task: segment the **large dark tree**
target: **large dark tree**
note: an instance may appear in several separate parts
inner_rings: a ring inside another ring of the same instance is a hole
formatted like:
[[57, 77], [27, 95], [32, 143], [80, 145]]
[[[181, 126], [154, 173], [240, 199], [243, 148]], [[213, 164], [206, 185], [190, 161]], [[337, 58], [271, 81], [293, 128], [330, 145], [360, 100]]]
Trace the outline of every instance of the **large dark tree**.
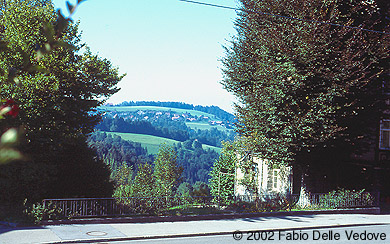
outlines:
[[[111, 95], [118, 91], [116, 85], [122, 78], [108, 60], [91, 53], [85, 44], [80, 43], [80, 37], [77, 24], [70, 24], [61, 32], [55, 32], [61, 24], [50, 1], [15, 1], [2, 1], [0, 17], [1, 23], [1, 41], [7, 45], [7, 50], [0, 53], [0, 67], [4, 74], [0, 78], [0, 98], [13, 99], [20, 109], [19, 116], [15, 118], [9, 117], [0, 121], [1, 133], [10, 127], [22, 126], [25, 131], [25, 139], [20, 148], [25, 157], [25, 161], [2, 166], [0, 173], [1, 190], [5, 192], [0, 196], [5, 199], [14, 193], [21, 193], [16, 198], [69, 197], [73, 196], [110, 195], [109, 172], [88, 147], [85, 140], [99, 121], [100, 116], [94, 109], [100, 105]], [[8, 82], [11, 71], [17, 79], [18, 83]], [[14, 182], [16, 175], [24, 180]], [[10, 187], [20, 189], [20, 191], [9, 191]], [[32, 190], [22, 192], [24, 188]], [[36, 50], [43, 51], [37, 54]]]
[[[242, 9], [235, 24], [237, 33], [228, 48], [224, 60], [224, 76], [223, 85], [239, 99], [236, 107], [239, 131], [243, 137], [247, 139], [250, 149], [258, 153], [261, 157], [269, 159], [275, 163], [299, 165], [305, 170], [315, 164], [314, 158], [318, 158], [318, 154], [329, 155], [329, 147], [339, 155], [338, 162], [352, 151], [365, 151], [372, 140], [368, 135], [375, 135], [375, 128], [380, 120], [383, 98], [381, 90], [383, 81], [389, 78], [389, 53], [390, 35], [381, 32], [390, 32], [389, 23], [389, 3], [385, 1], [300, 0], [296, 1], [256, 0], [240, 0]], [[374, 32], [341, 26], [351, 26], [378, 31]], [[302, 20], [314, 20], [333, 24], [318, 23]]]

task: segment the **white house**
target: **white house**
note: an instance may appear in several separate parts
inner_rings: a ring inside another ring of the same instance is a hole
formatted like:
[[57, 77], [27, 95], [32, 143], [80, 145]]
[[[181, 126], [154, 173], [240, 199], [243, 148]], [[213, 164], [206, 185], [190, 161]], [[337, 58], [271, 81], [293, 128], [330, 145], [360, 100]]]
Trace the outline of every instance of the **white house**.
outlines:
[[[252, 161], [252, 170], [254, 170], [254, 181], [258, 183], [256, 185], [257, 191], [257, 195], [261, 197], [266, 197], [272, 195], [279, 194], [283, 194], [283, 195], [292, 193], [292, 168], [284, 166], [272, 166], [267, 159], [262, 159], [255, 156], [246, 159]], [[241, 167], [237, 166], [236, 168], [235, 187], [234, 191], [236, 196], [241, 196], [254, 197], [255, 193], [249, 190], [246, 186], [241, 183], [243, 178], [248, 176]]]

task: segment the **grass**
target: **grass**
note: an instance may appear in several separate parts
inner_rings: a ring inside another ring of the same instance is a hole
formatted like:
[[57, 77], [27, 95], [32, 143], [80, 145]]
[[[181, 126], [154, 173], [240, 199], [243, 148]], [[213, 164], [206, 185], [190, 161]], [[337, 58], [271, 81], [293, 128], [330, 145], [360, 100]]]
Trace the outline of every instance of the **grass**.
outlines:
[[170, 111], [178, 113], [188, 113], [194, 116], [200, 116], [200, 115], [208, 117], [212, 119], [218, 119], [216, 116], [211, 114], [195, 110], [185, 109], [167, 107], [149, 106], [101, 106], [100, 109], [107, 111], [128, 112], [134, 112], [140, 110], [144, 111], [148, 110], [157, 111]]
[[227, 213], [227, 211], [221, 210], [213, 206], [203, 206], [195, 204], [189, 204], [191, 205], [186, 205], [176, 206], [169, 209], [166, 213], [168, 215], [201, 215], [216, 214], [220, 214]]
[[[147, 148], [149, 154], [157, 154], [160, 146], [163, 143], [167, 143], [165, 144], [172, 145], [180, 142], [172, 139], [171, 139], [160, 137], [149, 135], [141, 134], [129, 133], [109, 132], [105, 132], [112, 135], [116, 135], [120, 136], [123, 140], [128, 140], [140, 143], [142, 146]], [[206, 149], [216, 150], [219, 154], [221, 150], [221, 148], [203, 144], [203, 148]]]
[[228, 131], [233, 129], [228, 129], [222, 126], [218, 125], [213, 126], [207, 123], [193, 122], [186, 122], [185, 124], [192, 129], [198, 130], [196, 129], [204, 130], [208, 130], [214, 128], [219, 129], [217, 130]]

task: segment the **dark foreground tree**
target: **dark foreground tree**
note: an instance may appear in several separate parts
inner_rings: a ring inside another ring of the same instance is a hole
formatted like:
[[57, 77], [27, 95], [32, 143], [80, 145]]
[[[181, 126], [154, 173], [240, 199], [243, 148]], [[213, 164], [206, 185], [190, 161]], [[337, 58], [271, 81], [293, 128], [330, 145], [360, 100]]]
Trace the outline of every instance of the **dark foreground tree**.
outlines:
[[[369, 142], [374, 140], [367, 135], [372, 135], [381, 117], [383, 97], [381, 90], [383, 81], [388, 80], [390, 39], [388, 34], [292, 19], [295, 18], [320, 21], [340, 25], [353, 26], [389, 33], [389, 3], [385, 1], [349, 1], [333, 0], [329, 1], [313, 0], [284, 1], [266, 0], [240, 0], [242, 9], [235, 24], [237, 32], [223, 60], [225, 77], [222, 83], [228, 91], [234, 94], [239, 100], [236, 107], [239, 132], [249, 143], [253, 151], [275, 163], [298, 165], [304, 171], [316, 164], [311, 155], [321, 153], [327, 156], [326, 148], [342, 148], [337, 163], [351, 153], [368, 150]], [[262, 13], [271, 13], [276, 15], [272, 16]]]
[[[91, 53], [87, 47], [83, 53], [82, 48], [87, 46], [80, 43], [80, 37], [77, 24], [71, 24], [61, 33], [56, 33], [48, 27], [60, 24], [50, 1], [3, 1], [1, 7], [1, 40], [7, 44], [7, 52], [0, 52], [1, 59], [0, 68], [5, 72], [0, 78], [0, 98], [12, 98], [21, 110], [17, 118], [10, 117], [0, 121], [1, 133], [8, 128], [22, 126], [26, 133], [25, 140], [20, 144], [20, 149], [25, 156], [25, 161], [2, 166], [0, 171], [1, 199], [6, 200], [11, 198], [21, 200], [25, 198], [36, 200], [46, 197], [101, 196], [111, 194], [112, 186], [108, 181], [109, 171], [96, 157], [94, 152], [90, 150], [85, 142], [86, 138], [100, 119], [100, 115], [96, 113], [94, 109], [101, 104], [111, 95], [118, 91], [116, 85], [123, 76], [118, 75], [118, 70], [112, 66], [109, 61]], [[52, 48], [45, 44], [58, 41], [62, 44], [41, 57], [37, 56], [35, 50], [44, 45], [48, 49]], [[13, 72], [18, 81], [18, 84], [8, 82], [9, 72]], [[26, 63], [35, 67], [30, 69], [25, 67]], [[9, 190], [14, 187], [18, 187], [15, 191]], [[23, 179], [18, 182], [17, 178]]]

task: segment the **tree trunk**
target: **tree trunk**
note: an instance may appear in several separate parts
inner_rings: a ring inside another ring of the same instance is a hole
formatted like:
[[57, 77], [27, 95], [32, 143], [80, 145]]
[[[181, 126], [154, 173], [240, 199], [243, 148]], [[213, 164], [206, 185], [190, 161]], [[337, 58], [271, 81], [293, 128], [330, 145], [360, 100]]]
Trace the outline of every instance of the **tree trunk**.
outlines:
[[310, 198], [310, 193], [307, 188], [306, 181], [306, 177], [305, 170], [302, 170], [301, 175], [301, 179], [300, 194], [299, 199], [297, 203], [297, 207], [298, 206], [301, 208], [305, 208], [311, 205]]

